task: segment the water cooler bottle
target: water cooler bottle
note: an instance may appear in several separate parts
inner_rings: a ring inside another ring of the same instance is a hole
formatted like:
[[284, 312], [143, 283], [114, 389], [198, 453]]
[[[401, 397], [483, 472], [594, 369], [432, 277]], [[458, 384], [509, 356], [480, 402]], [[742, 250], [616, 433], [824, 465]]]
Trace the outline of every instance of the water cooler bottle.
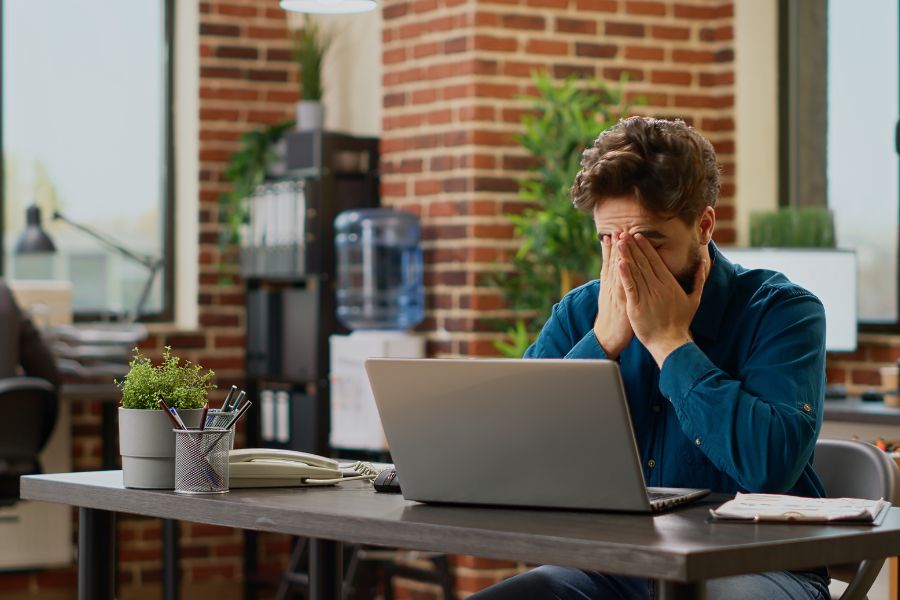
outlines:
[[331, 372], [331, 420], [330, 445], [334, 448], [379, 452], [387, 448], [363, 362], [370, 357], [419, 358], [425, 355], [425, 338], [410, 331], [424, 319], [424, 294], [419, 219], [412, 213], [376, 208], [343, 211], [335, 220], [336, 276], [336, 308], [338, 320], [353, 333], [330, 336]]

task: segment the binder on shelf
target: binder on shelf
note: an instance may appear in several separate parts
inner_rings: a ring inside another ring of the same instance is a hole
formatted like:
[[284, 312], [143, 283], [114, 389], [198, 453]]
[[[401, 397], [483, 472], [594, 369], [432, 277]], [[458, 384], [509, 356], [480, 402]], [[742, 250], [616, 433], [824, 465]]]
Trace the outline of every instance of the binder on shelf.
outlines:
[[306, 271], [306, 193], [304, 181], [291, 179], [260, 184], [248, 199], [250, 223], [246, 229], [249, 235], [242, 237], [241, 254], [241, 270], [243, 275], [259, 277], [295, 277], [305, 275]]

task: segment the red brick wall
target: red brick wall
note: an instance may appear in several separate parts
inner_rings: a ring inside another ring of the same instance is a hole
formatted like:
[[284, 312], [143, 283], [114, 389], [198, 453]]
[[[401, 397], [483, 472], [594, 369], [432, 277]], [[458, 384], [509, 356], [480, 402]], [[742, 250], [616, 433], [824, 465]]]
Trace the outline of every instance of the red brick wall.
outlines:
[[616, 0], [386, 0], [383, 10], [383, 202], [421, 214], [424, 227], [428, 312], [425, 326], [432, 355], [494, 355], [490, 319], [505, 315], [498, 291], [482, 286], [482, 275], [497, 268], [515, 245], [506, 213], [521, 210], [523, 204], [517, 197], [517, 178], [526, 174], [528, 159], [513, 138], [520, 129], [523, 103], [518, 97], [531, 90], [530, 72], [542, 68], [557, 76], [596, 77], [616, 85], [624, 72], [630, 80], [625, 87], [629, 100], [642, 96], [647, 102], [635, 112], [686, 119], [714, 142], [723, 169], [723, 183], [716, 239], [723, 242], [734, 241], [733, 3], [707, 0], [673, 2]]
[[[386, 0], [383, 4], [383, 202], [421, 214], [424, 226], [429, 313], [425, 326], [431, 355], [493, 355], [489, 319], [507, 315], [497, 292], [483, 284], [482, 274], [494, 270], [516, 245], [504, 214], [522, 209], [515, 180], [526, 174], [528, 159], [515, 143], [523, 104], [517, 97], [531, 90], [529, 73], [543, 67], [556, 76], [598, 77], [614, 85], [625, 72], [627, 97], [647, 99], [636, 113], [685, 118], [715, 143], [723, 173], [717, 241], [734, 241], [734, 121], [733, 2], [720, 0]], [[191, 332], [157, 331], [147, 343], [148, 351], [159, 352], [165, 344], [217, 371], [221, 389], [242, 378], [244, 321], [242, 285], [220, 285], [216, 199], [227, 187], [221, 172], [243, 131], [290, 116], [297, 91], [286, 39], [285, 16], [275, 2], [258, 0], [200, 2], [200, 278], [199, 283], [200, 329]], [[185, 592], [195, 597], [239, 598], [241, 534], [225, 528], [184, 525], [182, 535]], [[123, 598], [158, 597], [160, 534], [155, 520], [127, 519], [121, 528]], [[900, 340], [865, 337], [857, 354], [829, 355], [829, 380], [863, 387], [878, 383], [877, 366], [900, 358]], [[461, 596], [525, 568], [522, 564], [454, 556], [453, 566]], [[74, 406], [75, 469], [99, 467], [99, 407], [87, 403]], [[72, 569], [41, 573], [0, 575], [0, 589], [45, 597], [74, 588]], [[261, 545], [262, 571], [276, 573], [283, 567], [289, 540], [283, 536], [265, 536]], [[400, 597], [432, 597], [429, 586], [410, 584], [399, 591]]]
[[[517, 197], [517, 179], [527, 174], [528, 158], [515, 142], [524, 106], [519, 97], [531, 89], [530, 72], [544, 68], [555, 76], [597, 77], [614, 85], [627, 73], [626, 96], [647, 101], [634, 112], [663, 117], [681, 117], [713, 141], [724, 173], [716, 240], [734, 242], [734, 79], [733, 6], [731, 1], [531, 0], [386, 0], [383, 6], [383, 75], [382, 202], [420, 214], [423, 222], [428, 297], [425, 330], [431, 355], [493, 355], [491, 319], [507, 316], [498, 292], [484, 284], [483, 275], [498, 268], [516, 245], [506, 213], [520, 211], [524, 205]], [[453, 563], [461, 593], [471, 592], [523, 569], [525, 565], [459, 556]], [[431, 587], [412, 584], [405, 589], [413, 598]]]
[[879, 367], [895, 366], [900, 358], [900, 337], [883, 335], [864, 334], [859, 337], [858, 349], [851, 353], [828, 353], [827, 379], [830, 384], [844, 384], [850, 394], [859, 394], [873, 388], [881, 388], [882, 380], [879, 371]]

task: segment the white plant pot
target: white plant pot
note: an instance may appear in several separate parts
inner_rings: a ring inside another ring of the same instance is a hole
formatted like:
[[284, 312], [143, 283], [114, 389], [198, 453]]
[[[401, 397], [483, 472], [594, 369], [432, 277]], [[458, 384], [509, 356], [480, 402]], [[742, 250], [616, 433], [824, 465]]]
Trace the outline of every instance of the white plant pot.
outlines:
[[321, 101], [306, 100], [302, 100], [296, 103], [296, 129], [299, 131], [305, 131], [322, 130], [324, 127], [324, 107]]
[[[120, 453], [122, 457], [123, 478], [125, 487], [147, 489], [175, 489], [175, 435], [173, 431], [173, 424], [162, 410], [130, 409], [118, 407]], [[198, 427], [203, 409], [195, 410], [178, 410], [179, 415], [188, 427]]]

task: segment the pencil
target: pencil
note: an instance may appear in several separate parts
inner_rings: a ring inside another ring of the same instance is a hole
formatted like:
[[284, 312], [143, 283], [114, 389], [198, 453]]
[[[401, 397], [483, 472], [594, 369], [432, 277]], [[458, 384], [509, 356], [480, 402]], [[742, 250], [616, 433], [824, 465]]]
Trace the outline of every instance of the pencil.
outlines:
[[174, 409], [171, 409], [165, 402], [162, 398], [158, 398], [158, 403], [167, 416], [173, 423], [176, 429], [186, 429], [183, 423], [176, 416], [173, 412]]

